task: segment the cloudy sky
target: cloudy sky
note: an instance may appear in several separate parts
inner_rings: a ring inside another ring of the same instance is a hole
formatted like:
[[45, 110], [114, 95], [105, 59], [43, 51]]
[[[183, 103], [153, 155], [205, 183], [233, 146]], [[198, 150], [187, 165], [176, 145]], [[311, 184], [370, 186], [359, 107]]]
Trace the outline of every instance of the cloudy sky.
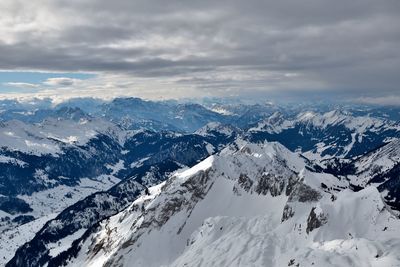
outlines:
[[106, 98], [123, 95], [130, 95], [155, 99], [212, 96], [263, 96], [296, 95], [343, 96], [365, 102], [385, 104], [400, 104], [400, 0], [286, 0], [240, 1], [128, 0], [0, 0], [0, 96], [5, 97], [28, 95], [68, 97], [79, 96], [94, 96]]

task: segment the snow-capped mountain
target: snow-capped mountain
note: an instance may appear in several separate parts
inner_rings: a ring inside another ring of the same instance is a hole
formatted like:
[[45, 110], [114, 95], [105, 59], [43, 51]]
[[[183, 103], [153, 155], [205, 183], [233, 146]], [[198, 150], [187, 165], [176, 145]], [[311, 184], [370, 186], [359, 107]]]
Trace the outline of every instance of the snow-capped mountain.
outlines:
[[359, 158], [353, 162], [355, 170], [355, 174], [360, 177], [368, 178], [370, 179], [377, 175], [387, 172], [392, 169], [398, 164], [400, 163], [400, 139], [394, 139], [389, 142], [378, 148]]
[[[85, 233], [77, 243], [67, 239], [46, 244], [50, 258], [43, 262], [51, 266], [65, 263], [70, 266], [257, 266], [395, 266], [399, 264], [398, 252], [400, 245], [399, 221], [385, 204], [374, 185], [357, 192], [348, 189], [348, 182], [329, 174], [314, 172], [303, 158], [291, 152], [278, 143], [253, 144], [237, 141], [216, 155], [210, 157], [193, 167], [172, 174], [167, 181], [149, 189], [146, 193], [131, 203], [128, 208], [103, 221]], [[16, 257], [7, 266], [20, 266], [22, 258]]]
[[218, 121], [219, 122], [223, 122], [227, 121], [228, 116], [215, 112], [206, 108], [201, 105], [192, 103], [181, 104], [168, 102], [161, 102], [147, 101], [137, 98], [118, 98], [103, 106], [101, 111], [104, 117], [116, 122], [123, 123], [125, 126], [133, 129], [142, 126], [148, 127], [154, 130], [170, 130], [186, 132], [192, 132], [210, 122]]
[[65, 119], [63, 120], [69, 119], [77, 121], [81, 119], [86, 119], [93, 118], [87, 113], [78, 107], [62, 106], [64, 107], [54, 108], [48, 107], [44, 109], [32, 108], [28, 109], [24, 108], [14, 109], [7, 109], [0, 112], [0, 120], [5, 121], [9, 121], [16, 120], [21, 121], [25, 123], [38, 123], [42, 122], [47, 119], [51, 118], [60, 120]]
[[396, 214], [400, 214], [400, 139], [395, 139], [353, 161], [347, 163], [343, 163], [338, 170], [344, 176], [354, 185], [359, 188], [364, 188], [370, 185], [377, 187], [385, 201], [392, 209], [396, 210]]
[[119, 98], [109, 102], [90, 99], [74, 100], [56, 106], [46, 100], [23, 104], [16, 102], [0, 101], [0, 218], [0, 265], [17, 266], [59, 266], [66, 263], [72, 266], [97, 266], [102, 263], [111, 266], [246, 266], [328, 266], [333, 265], [376, 266], [398, 266], [398, 218], [400, 207], [399, 175], [400, 125], [390, 118], [396, 118], [397, 110], [352, 108], [342, 109], [314, 106], [306, 109], [301, 106], [284, 107], [271, 104], [246, 105], [229, 103], [206, 105], [168, 101], [146, 101], [135, 98]]
[[0, 244], [0, 265], [4, 264], [6, 260], [10, 259], [17, 248], [31, 239], [42, 226], [64, 209], [81, 199], [98, 191], [106, 190], [120, 181], [118, 172], [121, 167], [122, 149], [122, 130], [117, 126], [101, 119], [80, 117], [81, 118], [71, 117], [67, 119], [49, 118], [39, 124], [31, 124], [13, 120], [2, 123], [0, 127], [0, 230], [2, 236]]
[[77, 117], [71, 117], [71, 119], [51, 118], [47, 119], [41, 123], [33, 124], [26, 123], [16, 120], [4, 122], [0, 125], [0, 147], [12, 151], [18, 151], [36, 155], [62, 153], [62, 148], [73, 145], [78, 146], [83, 146], [98, 135], [102, 134], [117, 137], [123, 131], [114, 124], [104, 120], [95, 118], [87, 118], [83, 116], [76, 120], [72, 119]]
[[[0, 209], [12, 215], [30, 212], [33, 217], [54, 212], [50, 203], [60, 208], [64, 208], [76, 201], [75, 196], [80, 198], [99, 190], [104, 190], [119, 181], [115, 168], [117, 168], [122, 156], [122, 132], [119, 127], [101, 119], [79, 119], [78, 121], [70, 120], [49, 119], [39, 124], [28, 124], [18, 121], [10, 121], [2, 123], [0, 127], [0, 188], [1, 200]], [[66, 202], [64, 206], [61, 202]]]
[[196, 131], [195, 130], [195, 134], [201, 135], [204, 136], [210, 136], [223, 135], [227, 137], [233, 136], [237, 135], [240, 131], [240, 129], [235, 127], [231, 125], [225, 124], [226, 125], [216, 122], [211, 122], [202, 127]]
[[253, 141], [265, 140], [274, 141], [278, 141], [293, 151], [299, 148], [309, 159], [325, 159], [334, 157], [339, 158], [350, 158], [364, 154], [380, 146], [391, 139], [400, 136], [400, 123], [379, 118], [367, 116], [356, 116], [337, 110], [333, 110], [322, 114], [309, 111], [300, 113], [296, 117], [285, 116], [284, 114], [277, 112], [270, 116], [248, 131], [249, 139]]
[[[119, 177], [127, 176], [123, 180], [108, 190], [100, 193], [95, 193], [77, 202], [60, 213], [54, 220], [50, 220], [36, 235], [33, 239], [17, 251], [17, 256], [24, 259], [20, 262], [28, 263], [33, 253], [42, 257], [36, 256], [37, 262], [32, 262], [33, 267], [40, 262], [45, 261], [48, 257], [45, 246], [48, 242], [68, 238], [72, 240], [79, 239], [81, 234], [103, 219], [123, 209], [138, 197], [138, 194], [146, 188], [166, 179], [167, 174], [185, 166], [191, 166], [208, 156], [214, 151], [220, 150], [206, 140], [213, 140], [209, 137], [205, 138], [197, 134], [185, 135], [166, 132], [157, 133], [150, 131], [140, 131], [128, 138], [124, 145], [125, 152], [123, 156], [125, 169], [119, 169]], [[225, 141], [221, 140], [221, 144]]]
[[[219, 149], [212, 144], [225, 145], [229, 140], [218, 140], [211, 136], [205, 137], [195, 134], [179, 134], [171, 132], [155, 132], [146, 130], [134, 131], [126, 131], [112, 123], [98, 119], [87, 121], [58, 120], [50, 119], [40, 124], [26, 124], [21, 122], [11, 121], [3, 123], [2, 132], [7, 138], [2, 139], [3, 145], [0, 155], [0, 211], [0, 231], [5, 238], [0, 242], [0, 264], [5, 260], [10, 259], [17, 248], [34, 237], [35, 233], [49, 220], [57, 216], [61, 211], [88, 196], [99, 191], [105, 191], [127, 177], [132, 177], [140, 166], [153, 166], [158, 163], [172, 161], [181, 165], [175, 165], [174, 170], [182, 166], [191, 166]], [[159, 182], [160, 178], [153, 178], [149, 176], [142, 185], [152, 185]], [[27, 222], [36, 231], [27, 231]], [[34, 148], [26, 144], [38, 143]], [[121, 209], [126, 204], [116, 205]], [[14, 135], [7, 135], [11, 130]], [[39, 143], [43, 149], [38, 149]], [[70, 140], [73, 135], [74, 140]]]
[[269, 116], [280, 109], [280, 107], [270, 103], [258, 104], [232, 104], [230, 103], [220, 104], [213, 103], [206, 105], [209, 109], [213, 111], [224, 115], [229, 118], [229, 123], [237, 127], [242, 128], [247, 128], [252, 125], [257, 124], [261, 120]]

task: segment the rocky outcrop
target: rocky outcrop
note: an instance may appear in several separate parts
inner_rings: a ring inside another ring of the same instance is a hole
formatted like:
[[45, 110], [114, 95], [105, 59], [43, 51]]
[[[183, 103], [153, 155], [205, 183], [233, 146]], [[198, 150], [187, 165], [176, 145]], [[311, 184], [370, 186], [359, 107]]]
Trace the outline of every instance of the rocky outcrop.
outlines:
[[316, 211], [316, 207], [313, 207], [310, 212], [309, 217], [308, 215], [307, 222], [306, 233], [308, 234], [315, 229], [319, 228], [320, 227], [324, 224], [327, 223], [327, 218], [322, 212], [317, 214]]

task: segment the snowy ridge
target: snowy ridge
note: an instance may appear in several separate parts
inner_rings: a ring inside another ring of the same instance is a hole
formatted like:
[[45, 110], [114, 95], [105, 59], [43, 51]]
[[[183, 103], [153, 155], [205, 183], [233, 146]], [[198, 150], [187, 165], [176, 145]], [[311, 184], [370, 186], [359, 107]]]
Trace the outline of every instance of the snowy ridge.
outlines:
[[240, 130], [230, 125], [226, 125], [216, 122], [211, 122], [202, 127], [196, 131], [194, 133], [202, 136], [216, 135], [215, 134], [230, 136], [231, 136], [236, 133]]
[[393, 139], [392, 141], [376, 150], [362, 157], [355, 161], [355, 166], [357, 171], [357, 175], [367, 176], [367, 175], [371, 176], [374, 174], [371, 172], [384, 172], [392, 168], [397, 164], [400, 163], [400, 139]]
[[258, 123], [258, 125], [249, 129], [249, 132], [266, 131], [270, 133], [278, 133], [285, 129], [292, 127], [294, 125], [294, 121], [288, 120], [286, 120], [284, 115], [280, 112], [276, 112], [262, 121]]
[[19, 165], [17, 166], [23, 167], [27, 165], [27, 163], [18, 159], [17, 159], [10, 157], [2, 155], [0, 155], [0, 163], [9, 163], [15, 165]]
[[[52, 221], [57, 221], [56, 225], [48, 223], [31, 241], [23, 245], [16, 253], [9, 266], [38, 266], [40, 262], [49, 262], [50, 265], [60, 261], [54, 253], [52, 258], [46, 248], [51, 247], [60, 253], [61, 249], [57, 250], [59, 240], [66, 240], [81, 239], [75, 234], [82, 229], [88, 229], [100, 221], [124, 209], [137, 198], [140, 191], [134, 189], [153, 185], [165, 180], [169, 173], [187, 165], [193, 166], [200, 159], [208, 157], [207, 144], [203, 138], [197, 135], [179, 135], [164, 133], [139, 132], [125, 143], [127, 152], [122, 154], [126, 162], [131, 162], [136, 158], [140, 164], [132, 169], [120, 170], [130, 176], [105, 192], [98, 192], [74, 204], [63, 211]], [[120, 169], [122, 164], [121, 160], [111, 164], [103, 165], [111, 174]], [[42, 199], [33, 198], [32, 204]], [[72, 244], [60, 246], [69, 249]], [[29, 199], [23, 198], [31, 203]], [[98, 199], [99, 194], [102, 198]]]
[[400, 247], [399, 221], [387, 208], [375, 187], [368, 187], [358, 192], [345, 189], [348, 183], [328, 174], [315, 173], [306, 169], [306, 163], [298, 156], [277, 143], [247, 144], [242, 141], [238, 142], [192, 168], [173, 175], [166, 183], [151, 189], [149, 195], [136, 200], [128, 209], [102, 222], [98, 230], [83, 242], [77, 258], [70, 259], [69, 266], [157, 266], [289, 266], [299, 264], [303, 266], [397, 266], [400, 262], [397, 252]]
[[[394, 139], [382, 146], [374, 150], [369, 153], [362, 156], [350, 163], [353, 168], [352, 173], [347, 176], [353, 185], [364, 187], [371, 182], [377, 185], [377, 181], [374, 181], [374, 177], [382, 175], [393, 170], [396, 166], [400, 164], [400, 139]], [[381, 183], [385, 181], [380, 181]]]
[[6, 263], [11, 259], [15, 252], [20, 246], [29, 241], [35, 236], [36, 232], [40, 230], [47, 221], [54, 218], [56, 215], [56, 213], [51, 213], [39, 218], [35, 220], [1, 232], [0, 253], [0, 266], [5, 266]]
[[64, 263], [76, 266], [254, 266], [399, 266], [399, 232], [400, 196], [400, 124], [390, 120], [399, 116], [382, 109], [380, 115], [366, 110], [330, 111], [331, 107], [270, 107], [263, 105], [218, 105], [207, 108], [197, 104], [159, 103], [132, 98], [116, 100], [94, 108], [89, 115], [79, 108], [6, 110], [0, 114], [0, 229], [2, 236], [0, 244], [0, 267], [9, 262], [7, 266], [60, 266]]
[[355, 131], [360, 134], [366, 131], [366, 130], [377, 131], [383, 128], [400, 131], [400, 125], [394, 122], [389, 121], [385, 121], [381, 119], [367, 116], [352, 116], [351, 114], [343, 112], [339, 110], [334, 110], [322, 114], [311, 111], [302, 112], [292, 119], [285, 119], [281, 113], [277, 112], [260, 123], [255, 127], [252, 128], [248, 131], [255, 131], [266, 130], [271, 133], [277, 133], [281, 132], [285, 129], [291, 128], [300, 123], [311, 125], [315, 127], [326, 128], [330, 126], [343, 125], [347, 128]]
[[4, 122], [0, 129], [0, 147], [6, 148], [10, 150], [19, 151], [36, 155], [61, 153], [61, 147], [71, 145], [85, 145], [91, 139], [100, 133], [111, 135], [119, 140], [123, 141], [123, 136], [120, 129], [115, 125], [109, 122], [99, 119], [84, 119], [77, 121], [50, 118], [41, 123], [35, 124], [28, 124], [15, 120]]
[[249, 129], [248, 135], [252, 141], [265, 140], [279, 141], [289, 148], [293, 151], [299, 149], [304, 152], [307, 157], [320, 161], [334, 157], [339, 158], [351, 158], [362, 155], [367, 152], [387, 142], [393, 138], [400, 136], [400, 123], [379, 118], [367, 116], [354, 116], [346, 111], [334, 110], [322, 114], [310, 111], [302, 112], [296, 116], [292, 117], [285, 116], [278, 112], [258, 123], [258, 125]]
[[[0, 232], [3, 238], [0, 241], [0, 266], [3, 266], [6, 262], [12, 258], [17, 248], [18, 248], [26, 242], [30, 241], [46, 222], [53, 218], [64, 209], [72, 205], [78, 201], [98, 191], [106, 190], [119, 181], [120, 180], [112, 176], [106, 176], [104, 175], [96, 179], [98, 180], [85, 178], [81, 180], [78, 186], [72, 186], [60, 185], [53, 188], [34, 193], [30, 195], [19, 195], [18, 197], [28, 203], [32, 210], [32, 211], [23, 215], [28, 216], [32, 216], [36, 218], [32, 221], [21, 225], [0, 225]], [[0, 214], [1, 218], [7, 216], [11, 218], [18, 216], [16, 215], [5, 214], [4, 216]]]

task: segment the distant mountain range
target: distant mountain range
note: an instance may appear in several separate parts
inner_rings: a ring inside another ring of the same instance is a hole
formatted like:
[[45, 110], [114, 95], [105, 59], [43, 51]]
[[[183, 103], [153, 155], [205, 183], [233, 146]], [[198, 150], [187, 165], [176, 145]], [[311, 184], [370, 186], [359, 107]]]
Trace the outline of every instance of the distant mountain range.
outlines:
[[[233, 103], [180, 103], [172, 101], [153, 102], [135, 98], [119, 98], [108, 102], [94, 99], [77, 99], [56, 105], [44, 100], [28, 103], [0, 100], [0, 231], [3, 237], [0, 243], [0, 265], [8, 262], [7, 266], [103, 266], [213, 266], [252, 266], [325, 266], [329, 264], [363, 266], [372, 262], [398, 264], [395, 257], [400, 243], [397, 219], [400, 211], [400, 135], [399, 110], [381, 107], [280, 106], [269, 103], [249, 105]], [[151, 250], [164, 251], [155, 255]], [[261, 249], [254, 251], [248, 248], [256, 247]]]

